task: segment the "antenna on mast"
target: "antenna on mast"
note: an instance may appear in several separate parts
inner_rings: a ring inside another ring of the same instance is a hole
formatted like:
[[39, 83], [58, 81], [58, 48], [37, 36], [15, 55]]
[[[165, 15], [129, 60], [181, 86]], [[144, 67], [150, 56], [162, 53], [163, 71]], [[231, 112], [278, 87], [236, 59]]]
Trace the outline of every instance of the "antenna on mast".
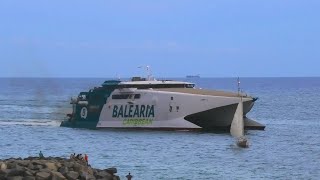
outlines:
[[240, 96], [240, 90], [241, 92], [240, 83], [240, 78], [238, 76], [237, 80], [238, 92], [238, 96]]
[[151, 73], [150, 66], [147, 65], [146, 68], [147, 74], [147, 78], [150, 82], [151, 79], [150, 79], [152, 75]]
[[156, 80], [152, 77], [152, 73], [149, 65], [145, 66], [140, 66], [137, 68], [145, 68], [147, 75], [147, 80], [149, 81]]
[[121, 80], [120, 76], [117, 72], [116, 77], [118, 80]]

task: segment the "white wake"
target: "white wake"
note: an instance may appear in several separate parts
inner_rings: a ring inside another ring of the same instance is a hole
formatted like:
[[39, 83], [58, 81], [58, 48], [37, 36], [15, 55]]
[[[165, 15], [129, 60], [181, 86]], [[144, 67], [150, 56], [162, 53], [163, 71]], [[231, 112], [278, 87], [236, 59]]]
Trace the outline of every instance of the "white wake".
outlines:
[[60, 126], [62, 120], [57, 120], [39, 119], [14, 119], [10, 120], [6, 119], [0, 119], [0, 126], [3, 125], [15, 125], [32, 126]]

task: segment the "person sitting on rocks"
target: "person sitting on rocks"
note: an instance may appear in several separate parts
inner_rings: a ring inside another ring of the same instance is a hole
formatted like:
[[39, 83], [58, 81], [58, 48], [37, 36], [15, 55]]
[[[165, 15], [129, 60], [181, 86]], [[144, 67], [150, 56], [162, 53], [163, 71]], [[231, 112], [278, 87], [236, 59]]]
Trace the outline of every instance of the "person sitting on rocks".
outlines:
[[75, 153], [74, 153], [70, 155], [70, 159], [73, 160], [75, 159]]
[[88, 155], [86, 153], [84, 159], [88, 167], [89, 164], [88, 163]]
[[83, 157], [81, 153], [79, 156], [79, 160], [83, 160]]
[[79, 159], [80, 155], [81, 154], [76, 154], [78, 155], [74, 158]]
[[40, 151], [39, 156], [40, 159], [43, 159], [44, 157], [43, 153], [41, 152], [43, 151]]

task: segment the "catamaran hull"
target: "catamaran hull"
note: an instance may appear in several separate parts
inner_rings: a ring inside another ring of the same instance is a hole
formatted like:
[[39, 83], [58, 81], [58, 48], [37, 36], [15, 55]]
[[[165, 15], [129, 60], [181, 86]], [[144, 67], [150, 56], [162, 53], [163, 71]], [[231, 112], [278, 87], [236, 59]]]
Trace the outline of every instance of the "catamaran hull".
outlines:
[[[135, 129], [160, 130], [182, 130], [197, 131], [202, 130], [206, 131], [221, 130], [229, 130], [239, 101], [239, 97], [231, 97], [211, 96], [182, 93], [171, 93], [159, 91], [142, 90], [138, 91], [145, 97], [135, 102], [117, 102], [119, 103], [109, 101], [102, 110], [97, 127], [98, 128]], [[250, 111], [254, 104], [255, 99], [247, 97], [249, 98], [244, 98], [244, 116]], [[145, 107], [153, 107], [152, 113], [145, 116], [138, 116], [138, 114], [142, 112], [137, 112], [143, 103]], [[264, 129], [264, 126], [255, 124], [255, 129]], [[123, 108], [121, 113], [118, 108]], [[249, 129], [253, 126], [246, 126]]]
[[[185, 117], [186, 120], [195, 124], [199, 126], [204, 130], [206, 131], [219, 130], [225, 130], [229, 131], [235, 112], [236, 112], [237, 104], [233, 104], [229, 105], [212, 109], [206, 111], [193, 114], [189, 115]], [[251, 109], [254, 104], [254, 101], [248, 101], [244, 103], [244, 118], [245, 128], [247, 129], [264, 130], [265, 126], [259, 123], [247, 118], [246, 115]]]
[[[233, 112], [236, 105], [230, 105], [232, 106], [225, 107], [209, 110], [204, 112], [191, 115], [179, 120], [172, 120], [171, 119], [172, 123], [179, 121], [181, 122], [181, 126], [170, 127], [166, 124], [162, 124], [157, 126], [130, 126], [130, 127], [122, 125], [117, 122], [110, 122], [110, 126], [103, 126], [98, 123], [97, 129], [121, 129], [144, 130], [150, 130], [173, 131], [229, 131], [232, 121], [233, 116], [230, 116], [223, 114], [228, 111]], [[244, 119], [244, 125], [246, 130], [264, 130], [266, 126], [255, 121], [250, 119], [245, 116]], [[164, 120], [168, 125], [170, 120]], [[193, 123], [190, 125], [189, 123]]]

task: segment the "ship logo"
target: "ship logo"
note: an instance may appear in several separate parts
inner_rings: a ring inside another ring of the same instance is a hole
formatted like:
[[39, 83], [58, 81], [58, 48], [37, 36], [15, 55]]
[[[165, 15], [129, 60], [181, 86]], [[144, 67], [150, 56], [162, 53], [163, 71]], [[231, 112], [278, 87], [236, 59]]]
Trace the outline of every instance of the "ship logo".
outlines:
[[126, 118], [130, 117], [141, 118], [146, 118], [155, 117], [155, 114], [154, 105], [115, 105], [113, 108], [112, 118]]
[[86, 119], [88, 114], [88, 111], [86, 107], [83, 107], [81, 110], [80, 114], [81, 118]]

